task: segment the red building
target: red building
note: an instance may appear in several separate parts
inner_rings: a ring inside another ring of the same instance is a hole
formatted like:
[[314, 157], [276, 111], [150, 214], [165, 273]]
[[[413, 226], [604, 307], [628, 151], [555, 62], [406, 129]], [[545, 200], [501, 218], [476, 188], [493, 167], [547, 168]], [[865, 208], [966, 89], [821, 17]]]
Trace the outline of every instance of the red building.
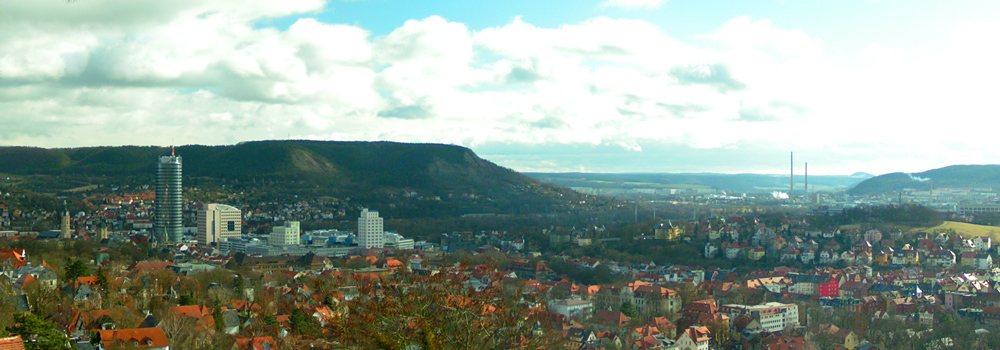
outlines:
[[840, 296], [840, 285], [836, 278], [830, 277], [828, 281], [822, 284], [818, 284], [818, 294], [822, 297], [829, 297], [836, 298]]

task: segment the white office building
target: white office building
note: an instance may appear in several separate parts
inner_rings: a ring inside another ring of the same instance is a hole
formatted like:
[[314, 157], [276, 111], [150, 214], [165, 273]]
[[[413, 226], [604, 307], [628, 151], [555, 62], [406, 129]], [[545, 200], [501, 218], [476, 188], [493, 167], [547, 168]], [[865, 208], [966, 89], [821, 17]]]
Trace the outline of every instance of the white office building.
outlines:
[[375, 248], [384, 248], [384, 240], [383, 219], [379, 217], [378, 212], [373, 210], [363, 209], [358, 220], [357, 242], [358, 246], [366, 249]]
[[384, 237], [384, 248], [392, 248], [402, 250], [409, 250], [414, 249], [414, 239], [408, 239], [397, 233], [393, 232], [385, 232]]
[[286, 221], [283, 225], [274, 227], [268, 241], [270, 245], [274, 246], [291, 245], [300, 245], [300, 223], [297, 221]]
[[223, 238], [231, 239], [242, 237], [242, 217], [240, 209], [224, 204], [211, 203], [204, 206], [198, 213], [198, 244], [205, 246], [218, 242]]
[[776, 302], [771, 302], [752, 306], [736, 304], [730, 304], [724, 305], [720, 308], [719, 312], [726, 314], [733, 320], [744, 314], [750, 314], [751, 318], [758, 321], [767, 332], [778, 332], [798, 326], [799, 324], [798, 306], [795, 304], [784, 304]]

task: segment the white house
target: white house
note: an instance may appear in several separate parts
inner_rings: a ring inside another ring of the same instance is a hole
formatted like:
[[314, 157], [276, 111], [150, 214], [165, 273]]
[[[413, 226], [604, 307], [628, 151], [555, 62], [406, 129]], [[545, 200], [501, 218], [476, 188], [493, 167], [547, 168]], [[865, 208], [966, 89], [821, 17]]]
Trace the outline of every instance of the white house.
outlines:
[[701, 326], [692, 326], [687, 329], [683, 330], [680, 337], [677, 340], [678, 349], [689, 350], [709, 350], [709, 343], [710, 339], [707, 327]]
[[568, 299], [566, 300], [561, 300], [551, 301], [548, 306], [549, 306], [551, 312], [569, 317], [579, 314], [584, 315], [588, 315], [592, 313], [593, 309], [593, 305], [591, 301], [572, 299]]

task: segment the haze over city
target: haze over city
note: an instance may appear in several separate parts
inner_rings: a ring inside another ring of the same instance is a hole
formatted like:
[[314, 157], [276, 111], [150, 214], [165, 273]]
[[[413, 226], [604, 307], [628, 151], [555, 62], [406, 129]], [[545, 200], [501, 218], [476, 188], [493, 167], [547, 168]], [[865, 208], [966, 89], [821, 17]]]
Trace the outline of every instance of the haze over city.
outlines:
[[489, 161], [520, 171], [787, 173], [790, 150], [816, 174], [914, 172], [955, 164], [1000, 162], [989, 123], [996, 114], [1000, 24], [1000, 3], [993, 1], [705, 1], [659, 0], [444, 2], [292, 0], [131, 2], [111, 0], [42, 1], [0, 0], [0, 145], [50, 147], [137, 145], [229, 144], [265, 139], [368, 140], [445, 143], [467, 146]]

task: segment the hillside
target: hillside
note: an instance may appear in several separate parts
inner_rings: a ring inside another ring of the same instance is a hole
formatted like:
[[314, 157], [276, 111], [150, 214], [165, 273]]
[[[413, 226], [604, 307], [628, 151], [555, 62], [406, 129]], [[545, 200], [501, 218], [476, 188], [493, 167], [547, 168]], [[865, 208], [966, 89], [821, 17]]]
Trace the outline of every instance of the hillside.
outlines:
[[[195, 145], [176, 147], [176, 154], [183, 157], [184, 185], [221, 184], [264, 192], [272, 196], [308, 195], [350, 198], [359, 203], [387, 208], [399, 205], [400, 215], [409, 216], [480, 213], [519, 213], [531, 210], [553, 210], [581, 196], [565, 188], [542, 183], [483, 159], [467, 148], [452, 145], [379, 142], [264, 141], [227, 146], [207, 146]], [[83, 179], [99, 178], [152, 184], [158, 157], [170, 154], [170, 148], [126, 146], [61, 149], [14, 147], [0, 147], [1, 173], [34, 177], [31, 183], [63, 190], [87, 184]], [[406, 205], [402, 202], [424, 200], [423, 204]]]
[[1000, 165], [955, 165], [912, 174], [902, 173], [893, 173], [882, 175], [863, 181], [848, 192], [853, 195], [866, 195], [896, 192], [909, 188], [920, 190], [929, 190], [932, 184], [936, 188], [1000, 187]]
[[995, 240], [1000, 239], [1000, 227], [981, 225], [960, 222], [946, 221], [940, 225], [929, 227], [923, 227], [911, 229], [910, 232], [941, 232], [952, 231], [961, 235], [964, 237], [969, 238], [984, 236], [988, 236]]
[[[584, 187], [606, 189], [672, 188], [711, 188], [734, 192], [757, 192], [788, 191], [789, 179], [787, 175], [747, 174], [679, 173], [614, 174], [600, 173], [526, 173], [528, 175], [543, 181], [567, 187]], [[845, 191], [866, 178], [857, 174], [849, 176], [814, 175], [809, 177], [810, 191]], [[795, 179], [796, 191], [804, 191], [804, 176], [796, 175]]]

